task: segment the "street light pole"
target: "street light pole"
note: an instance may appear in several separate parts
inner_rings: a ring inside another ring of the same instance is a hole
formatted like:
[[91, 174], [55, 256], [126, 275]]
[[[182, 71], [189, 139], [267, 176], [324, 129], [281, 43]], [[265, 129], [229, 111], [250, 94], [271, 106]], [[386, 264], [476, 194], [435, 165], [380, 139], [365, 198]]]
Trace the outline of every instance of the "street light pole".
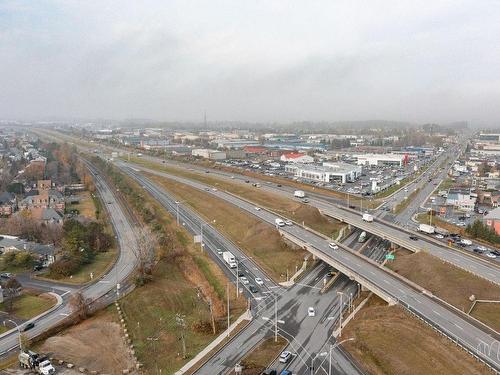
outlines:
[[332, 350], [334, 349], [343, 343], [348, 341], [352, 341], [355, 339], [353, 338], [349, 338], [332, 345], [330, 343], [329, 354], [329, 370], [328, 375], [332, 375]]
[[277, 298], [275, 293], [274, 295], [275, 309], [275, 342], [277, 342], [278, 338], [278, 327], [277, 310]]
[[5, 319], [3, 323], [5, 327], [6, 323], [4, 322], [8, 321], [14, 324], [16, 327], [18, 331], [18, 335], [19, 345], [21, 351], [23, 350], [22, 346], [21, 337], [21, 333], [20, 326], [14, 321], [9, 319]]
[[337, 294], [340, 294], [340, 300], [339, 317], [339, 337], [341, 337], [342, 327], [342, 319], [343, 301], [343, 292], [338, 291]]

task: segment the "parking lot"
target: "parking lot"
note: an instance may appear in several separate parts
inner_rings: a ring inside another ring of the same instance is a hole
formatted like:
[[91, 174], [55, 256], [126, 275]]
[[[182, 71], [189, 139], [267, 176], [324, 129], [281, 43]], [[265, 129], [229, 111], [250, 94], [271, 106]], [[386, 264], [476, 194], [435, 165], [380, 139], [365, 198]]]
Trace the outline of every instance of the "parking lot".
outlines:
[[[398, 182], [413, 175], [418, 170], [424, 167], [434, 160], [429, 157], [423, 157], [415, 160], [410, 160], [408, 164], [404, 166], [363, 166], [362, 174], [358, 180], [351, 182], [343, 183], [335, 181], [327, 182], [314, 181], [296, 177], [285, 171], [285, 167], [286, 163], [275, 160], [265, 160], [261, 161], [248, 159], [249, 160], [230, 160], [217, 162], [218, 165], [236, 168], [245, 171], [250, 171], [264, 174], [270, 176], [277, 176], [308, 184], [355, 195], [372, 195], [372, 181], [376, 180], [378, 187], [382, 190], [387, 189]], [[355, 165], [355, 160], [348, 157], [341, 157], [339, 161]]]

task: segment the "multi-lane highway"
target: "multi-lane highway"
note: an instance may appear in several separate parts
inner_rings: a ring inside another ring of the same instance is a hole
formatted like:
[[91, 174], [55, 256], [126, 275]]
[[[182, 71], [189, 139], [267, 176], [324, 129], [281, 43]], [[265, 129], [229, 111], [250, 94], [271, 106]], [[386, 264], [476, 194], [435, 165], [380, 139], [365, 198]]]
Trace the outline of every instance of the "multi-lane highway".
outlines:
[[[134, 249], [136, 245], [136, 238], [135, 231], [114, 195], [113, 190], [91, 165], [89, 167], [95, 179], [95, 184], [98, 191], [103, 200], [110, 203], [105, 205], [108, 211], [117, 239], [120, 251], [118, 259], [110, 271], [96, 282], [81, 289], [85, 297], [94, 300], [104, 297], [109, 296], [108, 300], [110, 301], [114, 298], [116, 285], [128, 277], [133, 270], [136, 264], [136, 259]], [[26, 333], [30, 337], [34, 337], [39, 335], [51, 328], [58, 325], [62, 321], [71, 313], [69, 303], [70, 292], [74, 289], [68, 289], [63, 286], [54, 286], [55, 291], [62, 296], [63, 302], [59, 307], [39, 319], [34, 320], [35, 327]], [[0, 338], [0, 353], [3, 354], [17, 347], [18, 343], [18, 331], [14, 329]]]
[[[298, 242], [304, 243], [322, 259], [333, 265], [341, 264], [348, 268], [362, 279], [367, 280], [388, 295], [395, 301], [422, 318], [468, 350], [493, 368], [500, 369], [500, 360], [495, 352], [485, 349], [498, 344], [498, 334], [493, 331], [481, 329], [463, 316], [444, 307], [426, 294], [410, 286], [399, 278], [365, 259], [347, 248], [341, 246], [340, 250], [332, 250], [324, 238], [298, 225], [280, 228], [291, 238], [296, 238]], [[204, 184], [170, 174], [148, 169], [134, 164], [134, 168], [169, 178], [188, 185], [211, 194], [229, 202], [268, 223], [274, 226], [275, 214], [265, 210], [255, 211], [254, 205], [235, 196], [219, 190], [215, 191], [210, 189], [211, 187]]]
[[[134, 179], [166, 209], [175, 217], [179, 215], [179, 223], [194, 235], [199, 235], [203, 224], [203, 249], [207, 252], [232, 280], [238, 280], [236, 270], [229, 268], [220, 255], [220, 251], [231, 251], [235, 256], [239, 265], [239, 271], [255, 286], [255, 278], [260, 277], [264, 282], [257, 293], [251, 293], [246, 284], [239, 284], [245, 293], [252, 301], [252, 313], [254, 318], [250, 325], [219, 352], [208, 360], [196, 373], [203, 374], [224, 373], [230, 369], [262, 339], [271, 335], [273, 331], [273, 325], [263, 318], [274, 319], [276, 302], [276, 316], [285, 323], [279, 325], [278, 334], [289, 341], [288, 349], [294, 352], [293, 360], [286, 365], [274, 364], [275, 368], [285, 368], [293, 369], [293, 373], [301, 373], [307, 369], [311, 356], [325, 349], [330, 343], [334, 343], [335, 339], [332, 335], [333, 327], [339, 316], [340, 303], [336, 292], [342, 292], [348, 297], [355, 294], [358, 288], [356, 284], [345, 277], [340, 278], [324, 295], [319, 294], [329, 267], [323, 264], [312, 271], [299, 283], [288, 290], [277, 284], [262, 271], [258, 265], [234, 244], [201, 218], [198, 214], [184, 204], [178, 205], [174, 196], [138, 172], [138, 170], [122, 163], [117, 163], [122, 170]], [[332, 354], [334, 368], [341, 374], [357, 374], [361, 371], [338, 347]], [[313, 306], [316, 310], [316, 317], [309, 317], [306, 310]], [[324, 362], [320, 367], [318, 362], [318, 368], [328, 369], [328, 362]], [[342, 302], [347, 308], [347, 299]]]

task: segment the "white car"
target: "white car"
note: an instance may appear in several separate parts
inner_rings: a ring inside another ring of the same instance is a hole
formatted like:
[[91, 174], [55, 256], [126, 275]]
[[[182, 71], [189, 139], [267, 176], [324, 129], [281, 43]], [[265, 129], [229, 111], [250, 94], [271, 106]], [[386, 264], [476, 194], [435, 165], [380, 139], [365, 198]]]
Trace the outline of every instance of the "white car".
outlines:
[[218, 248], [217, 247], [217, 251], [216, 249], [218, 255], [222, 255], [223, 253], [222, 249]]
[[332, 249], [335, 250], [339, 249], [338, 245], [333, 242], [331, 242], [327, 245]]
[[293, 224], [294, 223], [290, 220], [285, 220], [285, 224], [289, 226], [292, 226]]
[[308, 310], [308, 316], [311, 317], [315, 317], [315, 309], [313, 307], [309, 307]]
[[444, 236], [440, 234], [438, 234], [434, 236], [436, 237], [434, 238], [440, 239], [444, 239]]
[[485, 254], [487, 257], [492, 258], [493, 258], [493, 259], [497, 257], [496, 255], [490, 252], [489, 252]]
[[230, 262], [229, 265], [230, 268], [232, 269], [237, 268], [237, 264], [234, 262]]
[[212, 191], [216, 192], [217, 190], [217, 188], [212, 188]]
[[245, 285], [249, 284], [249, 280], [244, 276], [241, 276], [243, 277], [240, 277], [240, 282]]
[[255, 208], [256, 211], [260, 211], [262, 209], [259, 207], [255, 207]]
[[279, 362], [282, 363], [286, 363], [291, 359], [292, 355], [292, 353], [288, 351], [283, 351], [280, 356], [279, 358]]
[[233, 176], [231, 176], [231, 179], [235, 179], [235, 177]]
[[256, 279], [255, 277], [255, 283], [261, 286], [264, 284], [263, 280], [261, 278], [257, 277]]

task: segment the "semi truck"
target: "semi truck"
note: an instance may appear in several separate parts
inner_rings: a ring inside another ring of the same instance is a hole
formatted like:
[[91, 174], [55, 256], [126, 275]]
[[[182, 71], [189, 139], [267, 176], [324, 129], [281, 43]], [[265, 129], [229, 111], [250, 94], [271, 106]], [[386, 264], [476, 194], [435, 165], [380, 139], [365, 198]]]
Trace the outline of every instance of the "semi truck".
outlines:
[[367, 222], [373, 222], [374, 219], [372, 215], [367, 213], [364, 213], [362, 216], [362, 220], [366, 221]]
[[236, 261], [235, 257], [231, 252], [227, 251], [226, 251], [222, 253], [223, 259], [230, 267], [231, 268], [235, 268], [236, 266]]
[[295, 190], [294, 193], [294, 197], [301, 198], [305, 198], [305, 192], [301, 190]]
[[429, 234], [431, 234], [435, 233], [435, 227], [427, 224], [420, 224], [418, 228], [418, 231]]
[[55, 369], [50, 362], [46, 356], [38, 354], [38, 353], [30, 351], [21, 351], [18, 357], [19, 363], [21, 368], [29, 369], [33, 370], [37, 373], [43, 375], [48, 375], [55, 374]]
[[275, 225], [279, 227], [282, 227], [286, 225], [284, 220], [283, 220], [280, 218], [276, 218], [275, 221]]

